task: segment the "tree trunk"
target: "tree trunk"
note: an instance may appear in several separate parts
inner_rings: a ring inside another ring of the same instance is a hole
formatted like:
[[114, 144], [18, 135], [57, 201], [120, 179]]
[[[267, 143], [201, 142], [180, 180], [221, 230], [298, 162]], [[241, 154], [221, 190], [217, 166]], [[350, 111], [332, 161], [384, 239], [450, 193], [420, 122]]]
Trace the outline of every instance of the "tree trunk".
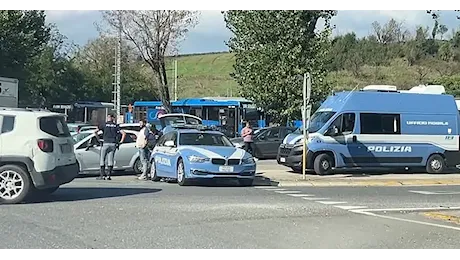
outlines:
[[160, 62], [159, 60], [160, 65], [159, 63], [160, 75], [162, 76], [160, 77], [162, 84], [161, 86], [164, 97], [162, 101], [165, 108], [168, 107], [168, 109], [171, 113], [172, 112], [172, 108], [171, 106], [169, 88], [167, 79], [166, 68], [164, 58], [162, 58]]

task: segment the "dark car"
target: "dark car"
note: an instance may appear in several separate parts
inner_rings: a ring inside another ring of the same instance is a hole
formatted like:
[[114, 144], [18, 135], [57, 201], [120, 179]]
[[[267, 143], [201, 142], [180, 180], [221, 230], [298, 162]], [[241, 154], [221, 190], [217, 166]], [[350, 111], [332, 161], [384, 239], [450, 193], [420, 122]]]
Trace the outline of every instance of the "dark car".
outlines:
[[[294, 132], [297, 128], [289, 127], [284, 127], [272, 127], [262, 128], [255, 131], [254, 141], [254, 145], [255, 149], [254, 156], [261, 159], [273, 159], [277, 157], [278, 149], [284, 138], [289, 134]], [[244, 143], [243, 138], [234, 138], [230, 140], [237, 147], [244, 148]]]

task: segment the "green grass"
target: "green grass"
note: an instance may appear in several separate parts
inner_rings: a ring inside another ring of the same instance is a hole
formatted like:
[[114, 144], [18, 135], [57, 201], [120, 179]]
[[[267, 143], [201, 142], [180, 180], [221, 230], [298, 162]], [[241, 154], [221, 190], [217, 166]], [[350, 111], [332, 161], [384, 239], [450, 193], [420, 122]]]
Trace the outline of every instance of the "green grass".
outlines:
[[[233, 70], [234, 59], [234, 55], [229, 53], [213, 53], [209, 54], [201, 54], [182, 56], [178, 56], [178, 99], [183, 98], [213, 96], [230, 96], [230, 92], [235, 96], [239, 96], [238, 91], [239, 87], [237, 83], [231, 78], [230, 74]], [[347, 70], [331, 72], [328, 76], [328, 81], [333, 85], [336, 90], [352, 89], [357, 86], [361, 88], [367, 85], [376, 84], [395, 85], [400, 89], [407, 89], [420, 84], [426, 84], [441, 76], [437, 71], [432, 68], [420, 66], [409, 66], [407, 62], [403, 59], [394, 59], [389, 66], [380, 66], [376, 67], [365, 65], [361, 67], [357, 75], [351, 71]], [[167, 63], [171, 97], [174, 98], [174, 64], [171, 58]]]
[[[230, 74], [233, 70], [234, 58], [233, 54], [227, 53], [214, 53], [212, 54], [206, 54], [182, 56], [178, 57], [178, 98], [200, 97], [209, 96], [226, 96], [233, 92], [233, 96], [238, 96], [238, 84], [231, 78]], [[174, 64], [172, 60], [168, 60], [168, 76], [171, 93], [172, 98], [173, 97], [174, 75]]]

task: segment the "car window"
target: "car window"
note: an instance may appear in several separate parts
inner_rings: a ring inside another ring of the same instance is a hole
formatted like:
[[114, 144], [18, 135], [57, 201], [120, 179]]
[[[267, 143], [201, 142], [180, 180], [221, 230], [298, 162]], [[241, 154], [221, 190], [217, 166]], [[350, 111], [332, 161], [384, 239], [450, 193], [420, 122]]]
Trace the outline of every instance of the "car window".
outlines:
[[52, 116], [50, 117], [43, 117], [39, 118], [39, 124], [41, 131], [56, 137], [71, 137], [70, 132], [66, 123], [64, 117], [58, 116]]
[[13, 131], [15, 123], [15, 117], [13, 116], [3, 116], [3, 122], [2, 124], [1, 133], [7, 133]]
[[296, 129], [286, 128], [284, 132], [284, 137], [294, 132], [295, 130]]
[[172, 136], [173, 132], [170, 132], [160, 137], [160, 139], [158, 141], [157, 146], [164, 146], [164, 143], [169, 140], [172, 140]]
[[93, 133], [89, 132], [83, 132], [78, 134], [77, 134], [73, 136], [74, 142], [77, 143], [81, 141]]
[[228, 139], [228, 138], [221, 134], [211, 133], [181, 133], [179, 139], [179, 144], [182, 145], [193, 145], [198, 146], [196, 145], [215, 146], [233, 146], [231, 142]]
[[135, 134], [131, 133], [126, 133], [125, 139], [124, 139], [123, 143], [134, 143], [137, 137]]

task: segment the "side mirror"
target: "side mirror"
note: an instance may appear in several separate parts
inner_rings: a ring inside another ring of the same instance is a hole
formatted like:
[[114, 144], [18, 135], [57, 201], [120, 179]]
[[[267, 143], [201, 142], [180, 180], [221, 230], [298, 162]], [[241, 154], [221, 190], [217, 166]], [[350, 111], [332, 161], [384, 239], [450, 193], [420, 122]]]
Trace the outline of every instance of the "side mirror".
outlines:
[[164, 145], [167, 147], [174, 147], [175, 146], [173, 141], [166, 141]]

